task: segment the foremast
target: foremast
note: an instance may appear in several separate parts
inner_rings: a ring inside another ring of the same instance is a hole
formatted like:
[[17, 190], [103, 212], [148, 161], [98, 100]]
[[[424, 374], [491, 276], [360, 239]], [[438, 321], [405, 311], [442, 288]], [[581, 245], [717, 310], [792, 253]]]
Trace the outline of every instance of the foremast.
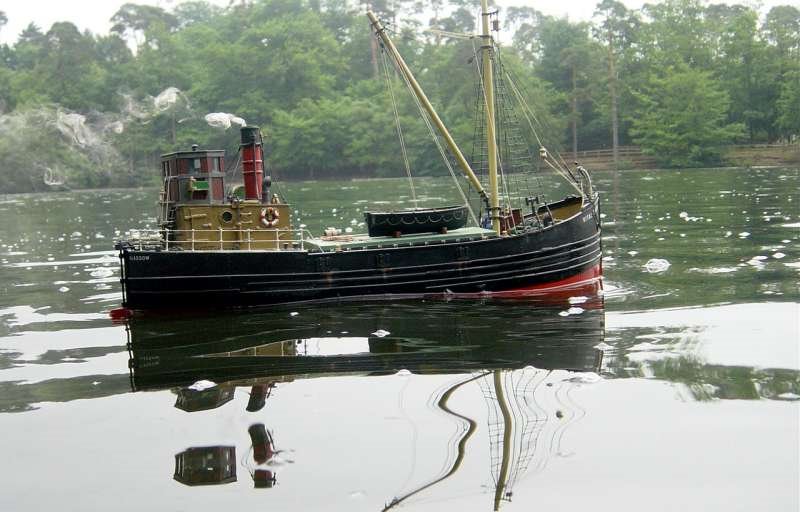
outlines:
[[[367, 15], [376, 33], [396, 63], [399, 71], [404, 77], [444, 140], [462, 171], [479, 194], [489, 205], [493, 229], [500, 235], [500, 215], [497, 174], [497, 154], [494, 119], [492, 64], [490, 59], [491, 53], [485, 53], [483, 75], [484, 83], [482, 88], [486, 91], [487, 111], [488, 122], [489, 174], [490, 193], [486, 191], [427, 97], [388, 35], [384, 27], [372, 11], [368, 11]], [[492, 39], [489, 34], [488, 15], [488, 8], [486, 0], [482, 0], [483, 23], [484, 29], [484, 52], [491, 52]]]

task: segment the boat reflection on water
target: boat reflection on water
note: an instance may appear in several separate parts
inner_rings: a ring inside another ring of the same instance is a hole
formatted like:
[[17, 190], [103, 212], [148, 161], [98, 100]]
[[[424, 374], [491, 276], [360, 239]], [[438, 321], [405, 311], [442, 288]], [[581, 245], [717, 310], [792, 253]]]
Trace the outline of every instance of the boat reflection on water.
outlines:
[[312, 306], [277, 306], [268, 310], [249, 310], [224, 315], [160, 316], [134, 316], [126, 321], [133, 390], [160, 389], [208, 380], [219, 383], [247, 379], [275, 382], [288, 379], [347, 374], [383, 374], [406, 370], [416, 373], [464, 373], [486, 369], [516, 369], [531, 365], [538, 368], [583, 370], [596, 367], [599, 353], [594, 347], [603, 340], [604, 320], [602, 299], [595, 285], [575, 288], [556, 296], [532, 297], [526, 300], [402, 300], [323, 304]]
[[210, 447], [193, 447], [175, 455], [175, 468], [174, 479], [186, 485], [194, 486], [199, 485], [220, 484], [233, 482], [237, 480], [236, 469], [236, 451], [234, 446], [214, 446]]
[[[602, 299], [595, 290], [577, 289], [560, 297], [522, 301], [474, 301], [452, 300], [340, 303], [311, 307], [296, 306], [201, 317], [134, 317], [127, 320], [132, 385], [134, 390], [171, 389], [176, 396], [175, 407], [188, 412], [210, 410], [232, 401], [239, 387], [250, 393], [245, 410], [253, 413], [264, 408], [273, 389], [301, 379], [334, 377], [391, 375], [398, 373], [464, 375], [457, 383], [431, 397], [437, 408], [464, 426], [457, 441], [450, 446], [449, 471], [387, 502], [389, 509], [455, 475], [465, 457], [468, 442], [478, 428], [479, 421], [449, 408], [448, 401], [461, 387], [474, 386], [486, 400], [495, 507], [512, 496], [513, 483], [529, 468], [545, 464], [539, 451], [555, 450], [568, 425], [581, 418], [582, 411], [569, 396], [570, 376], [591, 375], [571, 372], [601, 372], [603, 352], [595, 347], [604, 339], [604, 315]], [[175, 480], [188, 485], [223, 484], [236, 481], [236, 447], [232, 446], [191, 447], [175, 456]], [[238, 463], [248, 471], [256, 487], [269, 488], [278, 483], [274, 467], [285, 461], [276, 445], [276, 435], [262, 423], [253, 423], [248, 429], [251, 445]], [[548, 399], [554, 410], [545, 410]]]

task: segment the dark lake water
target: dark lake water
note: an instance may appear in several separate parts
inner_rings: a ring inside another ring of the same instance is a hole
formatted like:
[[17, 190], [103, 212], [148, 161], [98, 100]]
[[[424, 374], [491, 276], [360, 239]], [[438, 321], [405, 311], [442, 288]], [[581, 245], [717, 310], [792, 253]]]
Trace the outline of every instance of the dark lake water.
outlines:
[[[292, 306], [234, 313], [172, 316], [138, 315], [126, 323], [111, 323], [108, 312], [120, 304], [119, 275], [113, 241], [129, 229], [154, 225], [156, 190], [91, 191], [0, 197], [0, 454], [0, 510], [288, 510], [379, 511], [388, 508], [411, 510], [745, 510], [798, 511], [800, 498], [800, 169], [595, 173], [595, 185], [603, 195], [604, 297], [572, 294], [546, 301], [407, 301]], [[296, 218], [316, 234], [327, 225], [359, 231], [364, 208], [401, 206], [409, 200], [403, 180], [291, 183], [280, 192], [297, 206]], [[454, 197], [448, 185], [432, 179], [416, 183], [424, 204], [440, 204]]]

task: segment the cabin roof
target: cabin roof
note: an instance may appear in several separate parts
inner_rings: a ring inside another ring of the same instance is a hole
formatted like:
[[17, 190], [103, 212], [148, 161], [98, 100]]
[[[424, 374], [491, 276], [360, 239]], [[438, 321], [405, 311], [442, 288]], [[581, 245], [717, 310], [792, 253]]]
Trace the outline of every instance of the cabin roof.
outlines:
[[199, 158], [211, 156], [217, 156], [221, 157], [224, 156], [225, 152], [224, 150], [213, 150], [199, 149], [195, 151], [179, 151], [170, 153], [162, 154], [161, 159], [182, 158]]

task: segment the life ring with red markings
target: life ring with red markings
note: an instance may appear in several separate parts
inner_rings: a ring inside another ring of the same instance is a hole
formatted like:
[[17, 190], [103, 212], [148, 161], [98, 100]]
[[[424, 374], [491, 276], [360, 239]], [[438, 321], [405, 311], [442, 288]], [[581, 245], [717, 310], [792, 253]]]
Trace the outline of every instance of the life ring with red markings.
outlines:
[[277, 226], [279, 222], [280, 215], [278, 209], [271, 207], [262, 208], [260, 215], [260, 221], [262, 225], [268, 228], [273, 228]]

